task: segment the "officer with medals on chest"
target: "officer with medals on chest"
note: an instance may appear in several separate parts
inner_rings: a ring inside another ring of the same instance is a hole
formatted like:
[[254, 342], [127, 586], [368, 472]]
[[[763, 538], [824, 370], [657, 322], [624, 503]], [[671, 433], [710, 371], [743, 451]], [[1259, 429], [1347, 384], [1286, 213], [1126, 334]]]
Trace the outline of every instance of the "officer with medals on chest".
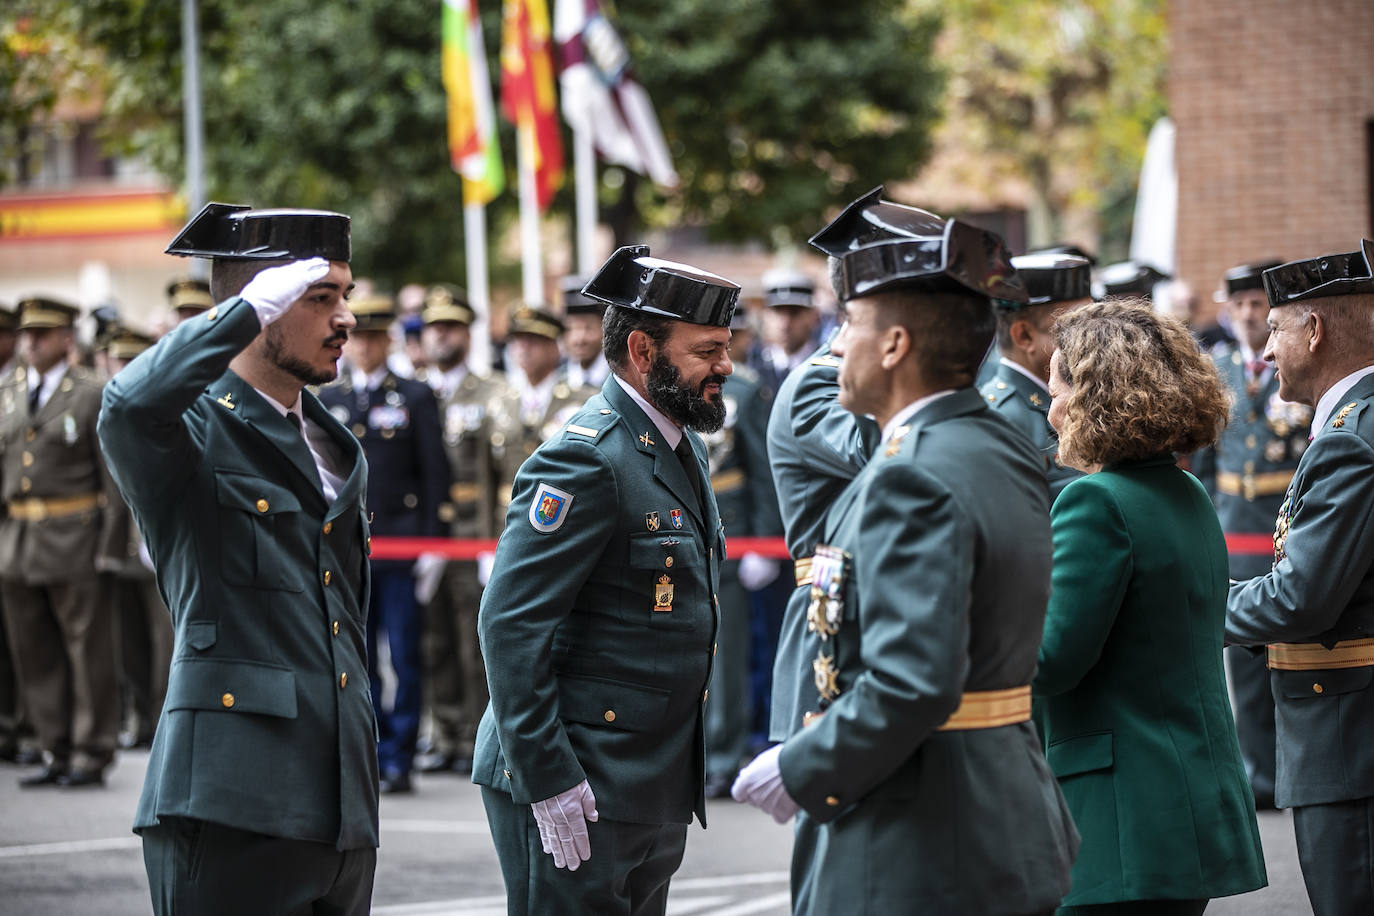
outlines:
[[492, 700], [479, 729], [473, 779], [479, 784], [501, 865], [510, 913], [663, 914], [670, 880], [680, 863], [692, 814], [704, 822], [703, 706], [707, 703], [720, 610], [716, 595], [726, 547], [700, 436], [720, 428], [726, 415], [721, 390], [732, 368], [727, 348], [738, 286], [714, 274], [651, 256], [646, 245], [615, 251], [584, 290], [607, 305], [604, 342], [613, 373], [596, 396], [523, 464], [478, 620]]
[[[1215, 447], [1198, 453], [1193, 460], [1194, 471], [1211, 493], [1225, 534], [1270, 537], [1281, 502], [1309, 439], [1312, 408], [1279, 397], [1280, 381], [1272, 365], [1262, 358], [1269, 333], [1269, 304], [1262, 283], [1262, 271], [1279, 266], [1278, 260], [1236, 266], [1224, 274], [1226, 305], [1236, 339], [1216, 345], [1211, 352], [1218, 372], [1234, 398], [1229, 421]], [[1233, 645], [1226, 652], [1238, 738], [1257, 808], [1274, 807], [1276, 748], [1274, 701], [1264, 653]], [[1244, 581], [1267, 572], [1273, 563], [1272, 550], [1258, 551], [1232, 548], [1229, 559], [1231, 578]]]
[[1058, 462], [1057, 437], [1048, 421], [1050, 399], [1048, 391], [1050, 358], [1056, 346], [1052, 328], [1056, 317], [1064, 311], [1091, 301], [1091, 264], [1086, 258], [1054, 253], [1032, 253], [1012, 258], [1012, 264], [1026, 287], [1029, 301], [993, 300], [997, 322], [996, 341], [999, 358], [996, 376], [981, 386], [981, 392], [991, 407], [1027, 436], [1045, 458], [1052, 501], [1067, 484], [1081, 473]]
[[[440, 401], [440, 421], [452, 478], [447, 501], [439, 510], [453, 538], [495, 538], [503, 527], [505, 504], [497, 492], [505, 449], [514, 446], [514, 431], [498, 422], [501, 414], [495, 405], [511, 393], [503, 376], [477, 373], [468, 366], [472, 326], [477, 316], [461, 289], [451, 284], [434, 284], [425, 293], [421, 339], [428, 365], [422, 376]], [[420, 772], [470, 774], [477, 726], [487, 702], [487, 684], [477, 639], [477, 617], [482, 589], [476, 560], [448, 560], [425, 611], [425, 695], [428, 708], [428, 750], [415, 761]]]
[[111, 521], [105, 507], [110, 484], [96, 435], [101, 381], [84, 369], [69, 366], [77, 307], [50, 298], [31, 297], [18, 303], [20, 347], [25, 363], [0, 383], [0, 450], [5, 516], [0, 522], [0, 594], [21, 697], [44, 754], [44, 767], [20, 778], [20, 786], [91, 786], [103, 784], [105, 770], [113, 758], [119, 723], [111, 609], [100, 585], [96, 562], [99, 542]]
[[1049, 590], [1050, 536], [1044, 462], [1028, 441], [993, 413], [972, 383], [995, 330], [990, 300], [1027, 298], [1000, 239], [982, 230], [881, 199], [881, 187], [852, 204], [811, 242], [838, 259], [838, 285], [847, 319], [831, 348], [844, 361], [839, 371], [840, 403], [855, 414], [869, 414], [884, 428], [880, 448], [832, 506], [812, 561], [808, 624], [820, 637], [812, 667], [817, 704], [809, 724], [742, 770], [733, 794], [784, 822], [801, 809], [823, 826], [813, 845], [794, 850], [794, 872], [809, 875], [805, 899], [794, 899], [794, 913], [848, 912], [860, 900], [868, 912], [909, 912], [914, 902], [948, 914], [1050, 914], [1067, 890], [1078, 837], [1030, 722], [1030, 689]]
[[[438, 515], [448, 490], [449, 470], [441, 439], [437, 402], [426, 384], [397, 376], [386, 364], [391, 345], [388, 329], [396, 317], [393, 298], [375, 294], [350, 302], [357, 323], [345, 351], [352, 369], [337, 384], [320, 390], [320, 401], [360, 440], [370, 471], [367, 497], [373, 535], [404, 537], [436, 537], [444, 533]], [[410, 771], [417, 744], [421, 714], [423, 613], [416, 596], [417, 561], [374, 561], [368, 616], [368, 667], [379, 731], [380, 790], [384, 794], [411, 791]], [[383, 708], [377, 646], [385, 638], [397, 683], [392, 708]]]
[[1369, 826], [1374, 820], [1374, 753], [1366, 737], [1374, 720], [1374, 531], [1368, 520], [1374, 513], [1374, 254], [1374, 242], [1363, 240], [1359, 249], [1288, 263], [1263, 271], [1269, 335], [1261, 356], [1275, 365], [1281, 399], [1313, 408], [1312, 441], [1303, 453], [1280, 504], [1274, 531], [1275, 562], [1268, 572], [1230, 587], [1225, 640], [1234, 645], [1265, 647], [1276, 711], [1277, 750], [1275, 804], [1291, 809], [1299, 859], [1313, 912], [1321, 916], [1374, 913], [1374, 849], [1369, 842]]
[[369, 910], [378, 838], [376, 728], [364, 662], [370, 542], [365, 505], [367, 467], [358, 441], [306, 387], [331, 382], [354, 320], [345, 301], [352, 286], [348, 216], [316, 210], [264, 210], [211, 202], [193, 219], [167, 249], [172, 255], [212, 257], [211, 288], [219, 304], [173, 329], [105, 385], [99, 425], [100, 444], [147, 545], [176, 632], [166, 700], [156, 732], [133, 829], [140, 834], [155, 914], [331, 913], [361, 916]]

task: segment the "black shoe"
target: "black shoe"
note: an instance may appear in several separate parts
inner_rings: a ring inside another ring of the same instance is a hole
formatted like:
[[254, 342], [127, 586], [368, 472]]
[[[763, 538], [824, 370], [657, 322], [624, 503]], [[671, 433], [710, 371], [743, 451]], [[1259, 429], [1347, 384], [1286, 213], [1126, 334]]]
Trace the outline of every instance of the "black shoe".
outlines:
[[392, 772], [382, 776], [379, 780], [379, 793], [384, 795], [409, 793], [414, 790], [408, 773], [402, 772]]
[[16, 752], [12, 762], [22, 766], [34, 766], [42, 763], [43, 759], [41, 751], [35, 748], [29, 747], [20, 747]]
[[37, 771], [19, 779], [18, 783], [21, 788], [27, 788], [61, 784], [68, 774], [67, 767], [58, 765], [48, 765]]
[[454, 755], [446, 753], [435, 752], [418, 755], [415, 759], [414, 764], [416, 770], [423, 773], [449, 772], [453, 767], [456, 759]]
[[709, 799], [720, 799], [731, 798], [731, 788], [737, 774], [731, 774], [713, 775], [706, 778], [704, 789], [705, 797]]
[[73, 768], [64, 775], [58, 778], [58, 784], [64, 787], [104, 786], [104, 774], [102, 769]]

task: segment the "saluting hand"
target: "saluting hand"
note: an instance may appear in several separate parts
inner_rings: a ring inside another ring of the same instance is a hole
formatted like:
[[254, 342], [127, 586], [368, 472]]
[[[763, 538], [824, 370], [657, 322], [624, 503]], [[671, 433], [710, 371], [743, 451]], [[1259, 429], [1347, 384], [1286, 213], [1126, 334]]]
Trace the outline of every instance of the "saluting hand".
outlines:
[[258, 272], [239, 295], [254, 307], [264, 328], [283, 314], [302, 296], [310, 286], [325, 277], [330, 268], [327, 260], [318, 257], [295, 261]]
[[553, 856], [555, 867], [576, 871], [580, 864], [590, 859], [590, 846], [586, 822], [599, 820], [594, 796], [588, 782], [584, 779], [580, 784], [551, 798], [532, 803], [531, 807], [539, 828], [543, 851]]

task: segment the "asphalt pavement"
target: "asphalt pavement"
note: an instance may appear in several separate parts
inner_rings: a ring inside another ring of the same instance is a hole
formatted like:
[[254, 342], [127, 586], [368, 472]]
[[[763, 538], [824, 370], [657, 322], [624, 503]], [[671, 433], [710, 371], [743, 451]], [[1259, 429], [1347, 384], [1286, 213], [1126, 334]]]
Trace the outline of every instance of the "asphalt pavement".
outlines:
[[[19, 790], [16, 781], [23, 769], [0, 764], [0, 915], [26, 916], [146, 916], [150, 909], [139, 840], [129, 830], [147, 759], [146, 753], [122, 752], [104, 788]], [[378, 916], [504, 916], [503, 887], [477, 789], [464, 776], [419, 775], [416, 793], [382, 799], [380, 847], [372, 912]], [[672, 885], [668, 910], [670, 916], [785, 916], [788, 912], [787, 870], [791, 844], [791, 826], [777, 826], [768, 817], [727, 800], [709, 803], [709, 831], [694, 827], [689, 837], [685, 860]], [[1291, 817], [1285, 812], [1266, 812], [1259, 817], [1271, 887], [1251, 894], [1212, 902], [1208, 916], [1310, 916], [1294, 850]]]

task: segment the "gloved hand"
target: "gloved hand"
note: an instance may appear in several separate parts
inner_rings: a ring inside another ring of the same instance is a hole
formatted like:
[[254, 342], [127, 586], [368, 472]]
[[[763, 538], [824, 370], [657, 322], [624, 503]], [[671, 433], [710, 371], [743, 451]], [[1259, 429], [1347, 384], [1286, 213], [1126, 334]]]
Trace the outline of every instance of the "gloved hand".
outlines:
[[590, 846], [586, 822], [599, 820], [599, 815], [595, 808], [595, 798], [585, 778], [581, 783], [551, 798], [532, 803], [532, 811], [539, 827], [543, 851], [553, 856], [555, 867], [576, 871], [580, 864], [590, 859]]
[[740, 558], [738, 570], [738, 577], [741, 584], [746, 590], [755, 591], [768, 585], [776, 579], [780, 571], [780, 565], [778, 561], [766, 558], [756, 553], [746, 553]]
[[479, 584], [483, 587], [487, 586], [494, 564], [495, 553], [487, 551], [479, 553], [476, 558], [477, 566], [477, 572]]
[[293, 303], [303, 295], [310, 285], [322, 279], [329, 272], [329, 261], [317, 257], [292, 262], [261, 271], [245, 286], [239, 296], [252, 304], [264, 328], [288, 310]]
[[446, 559], [442, 554], [426, 553], [417, 557], [412, 572], [415, 582], [414, 594], [417, 601], [422, 605], [427, 605], [431, 602], [438, 590], [446, 563]]
[[776, 823], [782, 824], [793, 818], [801, 807], [787, 793], [780, 772], [779, 761], [782, 745], [778, 744], [771, 747], [761, 753], [740, 771], [731, 789], [731, 795], [738, 802], [752, 805], [772, 816]]

